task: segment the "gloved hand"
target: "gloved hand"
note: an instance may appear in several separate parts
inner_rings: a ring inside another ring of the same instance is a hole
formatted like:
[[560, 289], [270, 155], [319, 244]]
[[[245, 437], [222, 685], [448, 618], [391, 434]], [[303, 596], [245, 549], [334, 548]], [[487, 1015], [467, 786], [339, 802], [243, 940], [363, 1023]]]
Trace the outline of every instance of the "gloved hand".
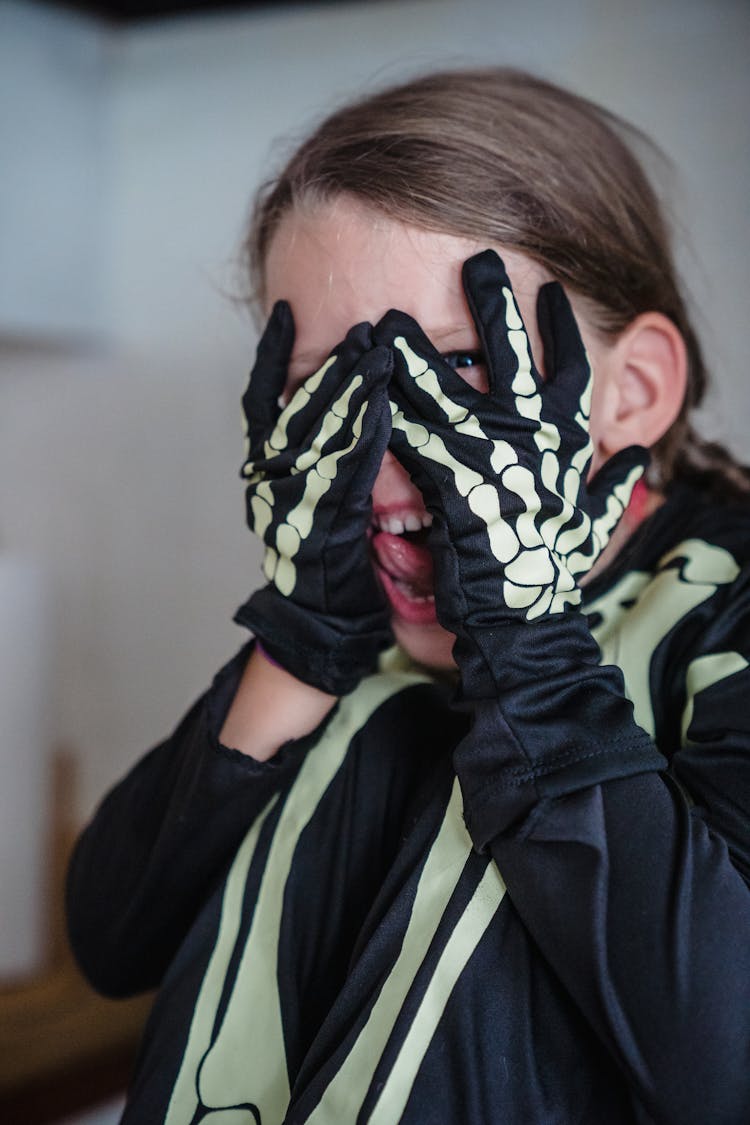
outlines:
[[241, 474], [247, 482], [247, 523], [265, 542], [264, 572], [269, 584], [252, 595], [235, 616], [235, 620], [251, 629], [276, 661], [298, 678], [336, 696], [348, 692], [375, 665], [378, 652], [391, 641], [389, 614], [369, 557], [367, 538], [371, 522], [371, 491], [390, 436], [391, 422], [387, 388], [393, 360], [389, 349], [373, 345], [370, 324], [356, 325], [316, 373], [306, 379], [283, 408], [279, 405], [294, 341], [294, 322], [287, 302], [276, 304], [258, 346], [257, 356], [243, 400], [247, 429], [247, 451]]
[[[504, 265], [495, 252], [487, 250], [464, 263], [464, 287], [486, 358], [489, 392], [473, 389], [446, 363], [410, 316], [391, 310], [375, 328], [375, 339], [394, 348], [394, 369], [390, 389], [393, 419], [391, 448], [417, 485], [433, 518], [429, 544], [434, 556], [436, 611], [441, 624], [457, 636], [453, 652], [461, 674], [461, 698], [474, 712], [473, 730], [453, 757], [457, 772], [480, 806], [497, 783], [515, 795], [505, 813], [519, 816], [531, 798], [523, 791], [554, 793], [598, 777], [602, 729], [620, 752], [618, 771], [653, 768], [653, 747], [636, 732], [618, 669], [599, 667], [600, 652], [578, 608], [582, 595], [576, 581], [589, 570], [606, 545], [649, 458], [643, 447], [631, 447], [612, 457], [589, 483], [587, 477], [593, 451], [589, 431], [592, 373], [567, 297], [556, 282], [541, 287], [537, 313], [545, 350], [547, 381], [537, 371]], [[501, 829], [496, 807], [491, 822], [476, 828], [475, 839]]]
[[610, 459], [590, 483], [587, 479], [593, 448], [589, 433], [592, 374], [572, 311], [561, 285], [552, 282], [539, 289], [538, 317], [548, 363], [547, 381], [537, 371], [504, 265], [494, 251], [485, 251], [464, 264], [464, 286], [486, 357], [490, 393], [484, 394], [471, 387], [443, 360], [416, 323], [398, 310], [388, 313], [376, 329], [377, 338], [394, 346], [395, 365], [391, 388], [393, 420], [392, 449], [411, 474], [433, 516], [432, 544], [436, 567], [436, 608], [441, 623], [455, 633], [504, 620], [533, 621], [579, 605], [581, 595], [576, 580], [588, 571], [606, 545], [647, 462], [647, 450], [633, 445]]

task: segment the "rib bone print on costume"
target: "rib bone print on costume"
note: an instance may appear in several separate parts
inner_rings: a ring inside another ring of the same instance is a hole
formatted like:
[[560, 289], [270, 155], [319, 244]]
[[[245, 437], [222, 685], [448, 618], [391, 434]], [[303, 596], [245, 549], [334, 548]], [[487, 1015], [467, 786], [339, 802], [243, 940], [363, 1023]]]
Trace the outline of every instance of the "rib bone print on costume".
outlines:
[[[526, 333], [504, 267], [495, 253], [488, 250], [465, 263], [464, 284], [488, 362], [489, 394], [484, 394], [468, 386], [441, 358], [413, 320], [398, 311], [387, 314], [377, 332], [391, 341], [396, 355], [391, 404], [394, 452], [408, 467], [432, 511], [442, 550], [455, 554], [456, 581], [470, 604], [472, 591], [480, 592], [477, 603], [488, 609], [494, 603], [501, 616], [522, 614], [530, 620], [580, 604], [576, 579], [588, 571], [606, 545], [621, 516], [648, 457], [636, 446], [617, 455], [600, 471], [589, 489], [586, 478], [593, 451], [589, 428], [593, 375], [570, 307], [561, 286], [552, 283], [540, 289], [538, 313], [548, 359], [548, 381], [544, 381], [534, 366]], [[492, 587], [488, 586], [491, 556], [500, 564]], [[481, 545], [488, 542], [492, 556]]]
[[[199, 1121], [207, 1125], [279, 1125], [286, 1120], [291, 1091], [284, 1036], [279, 956], [281, 934], [291, 910], [287, 890], [303, 835], [328, 798], [353, 738], [385, 701], [407, 686], [427, 682], [423, 674], [395, 672], [364, 679], [339, 708], [302, 765], [297, 779], [277, 809], [274, 796], [259, 824], [250, 829], [231, 866], [223, 890], [220, 923], [197, 1000], [179, 1074], [173, 1089], [165, 1125], [185, 1125]], [[367, 1018], [347, 1030], [340, 1061], [315, 1108], [294, 1118], [312, 1123], [351, 1122], [361, 1118], [363, 1104], [372, 1094], [378, 1069], [384, 1077], [368, 1121], [385, 1123], [400, 1120], [415, 1080], [452, 993], [505, 896], [505, 885], [495, 863], [474, 853], [465, 825], [459, 786], [455, 779], [425, 859], [411, 872], [403, 940], [382, 979], [371, 982], [372, 996]], [[260, 887], [249, 927], [245, 929], [242, 906], [252, 864], [262, 868]], [[411, 1021], [400, 1050], [392, 1057], [386, 1052], [408, 1000], [413, 1005]], [[443, 918], [463, 895], [466, 899], [457, 920], [447, 928]], [[263, 820], [279, 817], [272, 834], [261, 830]]]
[[[653, 737], [658, 733], [652, 697], [653, 665], [659, 647], [698, 607], [712, 598], [720, 587], [727, 588], [738, 578], [740, 571], [737, 561], [727, 550], [699, 539], [682, 540], [660, 559], [654, 572], [631, 570], [614, 585], [592, 600], [587, 599], [584, 607], [602, 654], [602, 663], [619, 665], [623, 673], [628, 698], [633, 702], [636, 721]], [[711, 677], [704, 663], [697, 671], [692, 665], [687, 669], [685, 714], [683, 720], [683, 742], [692, 716], [694, 696], [713, 682], [712, 676], [718, 670], [717, 679], [727, 675], [727, 668], [738, 669], [747, 664], [740, 654], [730, 651], [714, 655], [720, 661], [709, 666]]]

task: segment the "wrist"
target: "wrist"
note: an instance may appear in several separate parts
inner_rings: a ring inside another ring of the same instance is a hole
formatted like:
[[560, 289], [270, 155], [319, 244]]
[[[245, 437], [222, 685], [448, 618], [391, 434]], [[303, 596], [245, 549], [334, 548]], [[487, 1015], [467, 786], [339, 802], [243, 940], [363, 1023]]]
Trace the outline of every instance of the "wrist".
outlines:
[[298, 680], [276, 662], [268, 659], [256, 642], [249, 656], [238, 688], [225, 719], [219, 737], [221, 743], [259, 761], [268, 761], [287, 742], [300, 739], [311, 733], [323, 720], [337, 702], [336, 698]]
[[456, 634], [453, 655], [461, 674], [463, 696], [468, 699], [492, 698], [505, 695], [570, 676], [596, 676], [601, 670], [601, 651], [591, 632], [585, 614], [569, 610], [529, 621], [524, 617], [496, 614], [478, 624], [465, 622]]
[[481, 851], [494, 836], [520, 823], [540, 800], [558, 798], [590, 786], [636, 773], [664, 769], [666, 764], [647, 733], [636, 722], [620, 668], [600, 663], [601, 654], [583, 615], [568, 612], [535, 622], [507, 622], [459, 636], [454, 650], [461, 675], [460, 701], [472, 714], [472, 730], [454, 752], [454, 767], [462, 785], [466, 822], [476, 847]]
[[304, 683], [328, 694], [338, 697], [350, 693], [363, 677], [375, 670], [379, 653], [392, 643], [388, 615], [380, 610], [358, 616], [357, 620], [318, 613], [300, 606], [280, 594], [272, 584], [254, 593], [235, 615], [234, 620], [250, 630], [261, 643], [266, 655], [279, 666]]

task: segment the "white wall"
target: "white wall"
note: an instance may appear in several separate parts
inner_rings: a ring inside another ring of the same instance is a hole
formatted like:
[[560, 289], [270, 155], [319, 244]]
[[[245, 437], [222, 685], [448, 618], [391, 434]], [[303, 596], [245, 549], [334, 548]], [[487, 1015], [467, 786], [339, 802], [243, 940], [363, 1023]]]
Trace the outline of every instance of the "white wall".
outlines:
[[15, 0], [4, 0], [0, 5], [0, 163], [2, 170], [0, 217], [0, 330], [4, 337], [27, 338], [31, 335], [60, 342], [90, 338], [104, 314], [105, 282], [102, 259], [106, 166], [109, 158], [107, 120], [112, 72], [108, 52], [110, 37], [106, 29], [90, 20]]
[[742, 451], [749, 415], [743, 334], [750, 274], [747, 220], [750, 10], [742, 0], [524, 0], [407, 0], [194, 18], [122, 31], [109, 49], [107, 217], [102, 248], [109, 299], [109, 348], [62, 355], [0, 348], [0, 534], [7, 545], [34, 551], [49, 561], [57, 588], [58, 714], [59, 737], [77, 749], [83, 764], [82, 813], [146, 746], [165, 734], [242, 635], [231, 623], [232, 610], [258, 580], [258, 549], [244, 529], [243, 496], [237, 473], [241, 449], [238, 405], [254, 343], [254, 331], [223, 294], [233, 283], [231, 262], [252, 190], [269, 172], [274, 141], [291, 132], [298, 136], [342, 96], [437, 65], [499, 62], [528, 67], [603, 102], [652, 133], [680, 168], [671, 188], [691, 247], [681, 250], [724, 390], [710, 420]]

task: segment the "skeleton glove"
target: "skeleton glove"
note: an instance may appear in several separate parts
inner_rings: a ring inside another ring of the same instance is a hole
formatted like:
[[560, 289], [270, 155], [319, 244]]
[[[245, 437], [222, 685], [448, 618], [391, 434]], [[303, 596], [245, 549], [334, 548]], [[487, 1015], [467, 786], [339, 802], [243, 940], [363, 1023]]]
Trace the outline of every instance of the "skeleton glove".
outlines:
[[390, 642], [389, 615], [369, 558], [367, 536], [371, 521], [371, 491], [389, 439], [391, 425], [387, 388], [393, 361], [388, 348], [374, 346], [369, 324], [355, 325], [318, 371], [308, 377], [283, 408], [279, 405], [294, 341], [294, 322], [287, 302], [277, 302], [263, 335], [243, 402], [247, 431], [246, 457], [240, 473], [247, 482], [247, 524], [265, 542], [264, 572], [269, 585], [258, 591], [236, 613], [235, 620], [251, 629], [274, 659], [300, 679], [332, 694], [343, 695], [374, 667], [378, 652]]
[[430, 544], [434, 556], [436, 607], [440, 622], [457, 635], [453, 651], [461, 676], [460, 702], [472, 712], [471, 730], [454, 751], [453, 764], [462, 788], [465, 821], [477, 850], [522, 824], [540, 800], [557, 798], [607, 780], [664, 766], [648, 735], [635, 724], [619, 668], [600, 665], [600, 653], [580, 604], [579, 578], [589, 570], [607, 543], [647, 462], [646, 450], [634, 446], [614, 456], [590, 482], [586, 481], [593, 451], [589, 435], [591, 370], [568, 302], [559, 284], [543, 286], [536, 309], [545, 349], [547, 380], [543, 380], [532, 362], [528, 340], [501, 260], [490, 250], [469, 260], [464, 267], [464, 286], [486, 357], [489, 391], [485, 395], [467, 385], [439, 355], [412, 320], [398, 312], [387, 314], [376, 330], [376, 338], [393, 346], [395, 366], [391, 384], [394, 453], [411, 474], [433, 516]]
[[593, 375], [567, 298], [559, 283], [547, 284], [540, 289], [537, 312], [547, 360], [547, 381], [539, 375], [503, 263], [493, 251], [485, 251], [464, 263], [464, 287], [486, 357], [490, 392], [484, 394], [471, 387], [444, 361], [414, 321], [399, 311], [388, 312], [376, 329], [377, 339], [393, 346], [395, 364], [390, 393], [393, 431], [390, 445], [423, 494], [433, 518], [431, 541], [435, 562], [437, 614], [442, 624], [457, 635], [456, 658], [478, 656], [493, 680], [500, 674], [506, 683], [511, 652], [532, 639], [528, 629], [520, 641], [516, 627], [537, 624], [539, 638], [546, 623], [574, 613], [582, 598], [576, 581], [588, 571], [606, 545], [648, 460], [642, 447], [631, 447], [612, 457], [589, 484], [587, 476], [593, 450], [588, 428]]

